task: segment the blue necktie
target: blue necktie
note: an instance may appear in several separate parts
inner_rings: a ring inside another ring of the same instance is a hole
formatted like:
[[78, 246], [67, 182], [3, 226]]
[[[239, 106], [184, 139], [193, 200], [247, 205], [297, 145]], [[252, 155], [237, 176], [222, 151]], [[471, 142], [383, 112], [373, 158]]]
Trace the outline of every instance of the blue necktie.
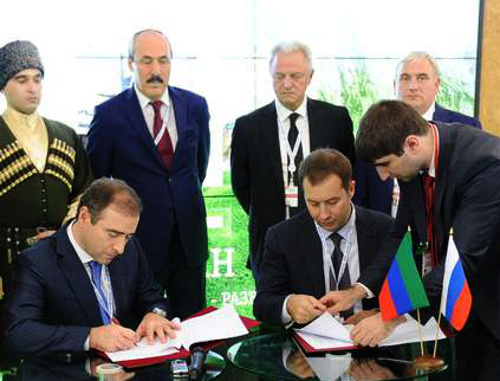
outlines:
[[89, 262], [91, 268], [92, 278], [95, 288], [99, 295], [95, 295], [97, 296], [100, 312], [104, 325], [110, 324], [111, 321], [109, 313], [107, 311], [108, 306], [106, 297], [102, 288], [101, 276], [102, 270], [102, 265], [95, 261]]

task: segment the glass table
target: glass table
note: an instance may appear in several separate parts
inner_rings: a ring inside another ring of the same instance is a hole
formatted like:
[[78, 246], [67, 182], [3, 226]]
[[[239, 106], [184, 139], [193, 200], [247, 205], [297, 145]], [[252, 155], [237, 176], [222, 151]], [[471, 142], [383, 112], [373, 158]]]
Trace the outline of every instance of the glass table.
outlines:
[[321, 354], [305, 355], [300, 346], [285, 332], [281, 332], [252, 337], [246, 339], [230, 347], [227, 353], [228, 360], [237, 368], [245, 372], [264, 377], [266, 379], [295, 380], [299, 379], [332, 380], [395, 380], [426, 379], [427, 376], [440, 373], [447, 369], [446, 363], [437, 369], [429, 370], [417, 369], [412, 360], [418, 353], [418, 345], [411, 344], [379, 349], [359, 349], [350, 351], [336, 352], [332, 354]]
[[[174, 377], [170, 370], [170, 360], [160, 364], [141, 368], [123, 369], [121, 373], [110, 375], [99, 375], [96, 369], [104, 360], [98, 357], [73, 357], [61, 356], [48, 358], [35, 357], [18, 361], [13, 360], [5, 363], [0, 364], [0, 381], [8, 381], [21, 380], [32, 381], [85, 380], [120, 381], [131, 380], [164, 381], [168, 380], [177, 381], [186, 381], [189, 377]], [[226, 365], [224, 358], [219, 354], [209, 350], [205, 362], [205, 371], [202, 377], [198, 381], [207, 381], [217, 379], [224, 372]]]

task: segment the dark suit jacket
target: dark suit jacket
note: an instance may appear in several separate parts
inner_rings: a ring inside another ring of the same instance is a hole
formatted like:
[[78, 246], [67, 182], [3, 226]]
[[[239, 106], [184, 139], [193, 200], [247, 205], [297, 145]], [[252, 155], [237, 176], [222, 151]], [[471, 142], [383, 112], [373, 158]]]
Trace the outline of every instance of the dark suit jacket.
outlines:
[[[315, 225], [307, 210], [270, 228], [266, 238], [262, 275], [254, 305], [254, 315], [260, 320], [280, 325], [283, 302], [289, 294], [304, 294], [313, 296], [318, 299], [326, 294], [325, 286], [322, 245]], [[360, 273], [374, 261], [377, 253], [386, 235], [392, 226], [394, 220], [387, 215], [360, 207], [356, 207], [356, 224], [360, 269]], [[374, 308], [377, 304], [377, 298], [364, 300], [364, 308]]]
[[[241, 206], [250, 217], [249, 224], [250, 248], [252, 267], [254, 274], [261, 264], [266, 231], [271, 226], [285, 219], [285, 200], [276, 108], [274, 101], [266, 106], [236, 120], [232, 138], [231, 155], [231, 177], [233, 190]], [[340, 151], [350, 159], [352, 164], [355, 158], [354, 139], [352, 128], [352, 121], [346, 108], [319, 101], [308, 99], [307, 107], [310, 136], [310, 151], [320, 148], [334, 148]], [[305, 208], [301, 197], [299, 206]]]
[[[500, 246], [500, 139], [481, 130], [459, 124], [445, 124], [437, 123], [440, 144], [436, 182], [435, 207], [435, 228], [439, 246], [440, 259], [437, 267], [424, 278], [424, 285], [435, 314], [439, 308], [449, 231], [453, 228], [455, 242], [461, 257], [465, 273], [473, 296], [472, 311], [498, 340], [500, 335]], [[401, 182], [401, 200], [394, 228], [389, 235], [379, 254], [381, 260], [362, 273], [360, 281], [374, 292], [378, 292], [401, 239], [409, 226], [416, 226], [416, 234], [421, 242], [426, 242], [425, 204], [421, 178], [418, 176], [409, 182]]]
[[[9, 354], [31, 355], [36, 353], [45, 355], [61, 352], [83, 352], [85, 341], [90, 332], [90, 328], [103, 325], [97, 300], [89, 276], [70, 242], [64, 225], [55, 235], [41, 241], [37, 245], [18, 256], [14, 269], [13, 291], [7, 297], [5, 308], [5, 322], [4, 345]], [[147, 312], [156, 307], [168, 310], [159, 288], [153, 281], [152, 274], [137, 239], [133, 238], [126, 246], [124, 253], [113, 260], [109, 266], [110, 276], [116, 307], [116, 317], [123, 326], [134, 328]]]
[[148, 129], [134, 89], [129, 89], [96, 107], [95, 113], [88, 136], [88, 153], [96, 177], [110, 176], [124, 180], [137, 191], [144, 205], [136, 235], [143, 246], [151, 267], [155, 273], [162, 269], [167, 258], [174, 214], [188, 265], [195, 267], [206, 261], [208, 257], [206, 211], [201, 189], [201, 185], [205, 177], [208, 163], [210, 141], [208, 108], [205, 99], [193, 93], [169, 86], [169, 94], [174, 106], [178, 140], [170, 170], [166, 168]]
[[[370, 164], [364, 163], [358, 161], [356, 164], [355, 178], [356, 182], [356, 191], [352, 201], [357, 205], [363, 206], [370, 209], [379, 211], [384, 213], [391, 214], [394, 182], [391, 178], [383, 181], [379, 177], [375, 167]], [[436, 102], [435, 107], [435, 111], [433, 115], [433, 120], [445, 123], [460, 123], [469, 125], [477, 128], [482, 129], [482, 125], [478, 119], [441, 107]]]
[[468, 116], [458, 112], [447, 109], [442, 107], [436, 103], [435, 106], [435, 111], [433, 115], [433, 121], [436, 121], [444, 123], [459, 123], [469, 125], [477, 128], [482, 129], [482, 125], [478, 119]]

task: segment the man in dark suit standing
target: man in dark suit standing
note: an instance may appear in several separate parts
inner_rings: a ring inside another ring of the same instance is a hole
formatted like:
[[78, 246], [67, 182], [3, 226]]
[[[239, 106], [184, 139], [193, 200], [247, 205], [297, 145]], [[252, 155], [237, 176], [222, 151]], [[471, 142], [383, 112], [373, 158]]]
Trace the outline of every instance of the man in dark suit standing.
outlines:
[[[500, 378], [500, 279], [500, 192], [500, 139], [481, 130], [458, 124], [429, 123], [410, 106], [400, 101], [382, 101], [369, 109], [361, 121], [357, 142], [357, 151], [361, 159], [375, 165], [384, 179], [389, 176], [400, 179], [401, 201], [394, 229], [390, 233], [377, 257], [377, 262], [362, 273], [359, 281], [374, 293], [378, 293], [398, 245], [409, 226], [415, 226], [417, 238], [429, 248], [425, 254], [426, 274], [423, 279], [433, 313], [437, 316], [440, 306], [443, 276], [449, 236], [451, 228], [472, 295], [472, 310], [464, 329], [458, 333], [456, 340], [458, 375], [462, 380], [495, 380]], [[347, 308], [354, 302], [366, 295], [363, 289], [355, 288], [349, 291], [331, 294], [328, 302], [333, 312]]]
[[[442, 107], [434, 101], [440, 88], [440, 71], [435, 59], [426, 52], [412, 52], [398, 63], [394, 83], [395, 94], [398, 99], [414, 107], [417, 112], [428, 121], [437, 121], [447, 123], [460, 123], [482, 129], [480, 121], [466, 115]], [[393, 196], [394, 183], [393, 179], [381, 180], [375, 168], [369, 164], [363, 163], [356, 163], [356, 193], [354, 197], [354, 203], [375, 210], [394, 215], [397, 208], [397, 193]]]
[[[254, 305], [254, 314], [258, 319], [276, 324], [307, 323], [327, 309], [321, 302], [321, 298], [331, 291], [348, 288], [355, 284], [359, 276], [369, 264], [376, 260], [376, 255], [393, 222], [391, 217], [381, 213], [354, 206], [351, 201], [354, 191], [351, 165], [348, 159], [338, 151], [330, 149], [321, 149], [313, 152], [303, 161], [300, 167], [299, 176], [303, 185], [305, 202], [308, 209], [270, 228], [266, 237], [261, 279]], [[376, 308], [377, 298], [365, 301], [364, 309]], [[358, 312], [362, 306], [355, 306], [354, 312]]]
[[[141, 337], [146, 337], [151, 343], [156, 335], [164, 342], [169, 335], [175, 336], [173, 330], [181, 327], [165, 319], [168, 309], [160, 288], [156, 284], [138, 241], [133, 237], [138, 223], [142, 205], [135, 191], [122, 181], [103, 178], [94, 182], [82, 195], [75, 220], [62, 228], [55, 234], [41, 241], [34, 247], [23, 252], [17, 259], [14, 271], [13, 289], [6, 302], [4, 341], [6, 353], [24, 355], [48, 355], [61, 352], [82, 353], [91, 349], [110, 351], [131, 348]], [[127, 327], [135, 327], [140, 324], [135, 332]]]
[[355, 156], [352, 121], [346, 108], [307, 98], [305, 94], [313, 75], [311, 52], [306, 45], [296, 42], [279, 44], [271, 51], [270, 68], [276, 100], [257, 110], [236, 120], [232, 138], [231, 153], [231, 170], [232, 188], [241, 206], [250, 217], [249, 224], [250, 254], [249, 261], [256, 283], [260, 277], [265, 234], [269, 227], [299, 212], [304, 209], [302, 190], [297, 178], [298, 167], [303, 158], [315, 149], [328, 147], [338, 149], [353, 162]]
[[205, 177], [208, 163], [210, 141], [208, 108], [205, 99], [188, 91], [168, 86], [172, 54], [169, 41], [162, 33], [154, 30], [144, 30], [135, 34], [130, 45], [129, 66], [134, 73], [135, 85], [97, 107], [88, 136], [88, 153], [96, 176], [110, 176], [124, 180], [134, 188], [144, 202], [144, 211], [136, 234], [143, 247], [156, 280], [166, 290], [174, 315], [184, 318], [205, 307], [206, 262], [208, 258], [206, 211], [201, 189], [201, 185]]

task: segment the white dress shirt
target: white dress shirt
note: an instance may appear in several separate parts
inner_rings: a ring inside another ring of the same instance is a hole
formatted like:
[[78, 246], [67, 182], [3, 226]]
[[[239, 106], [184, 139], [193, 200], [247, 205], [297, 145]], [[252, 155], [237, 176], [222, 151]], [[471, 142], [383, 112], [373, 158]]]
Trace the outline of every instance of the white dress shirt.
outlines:
[[[352, 212], [350, 218], [342, 228], [337, 231], [342, 237], [341, 244], [341, 251], [347, 259], [347, 265], [344, 271], [349, 271], [351, 284], [355, 284], [359, 278], [360, 274], [360, 269], [358, 243], [356, 227], [356, 210], [354, 205], [352, 205]], [[333, 232], [323, 228], [315, 222], [315, 225], [322, 244], [322, 253], [325, 289], [327, 293], [335, 288], [330, 288], [330, 273], [333, 269], [333, 265], [331, 257], [334, 249], [334, 243], [329, 237]], [[282, 322], [287, 325], [293, 321], [287, 310], [286, 305], [291, 294], [285, 300], [282, 309]], [[354, 313], [359, 312], [362, 308], [361, 300], [354, 305]], [[363, 285], [358, 283], [372, 296], [371, 292]]]
[[[84, 267], [89, 277], [89, 279], [92, 284], [92, 271], [89, 263], [95, 259], [87, 253], [76, 241], [73, 234], [72, 229], [73, 225], [75, 221], [72, 221], [67, 228], [67, 232], [70, 242], [78, 256]], [[103, 270], [101, 273], [101, 283], [104, 294], [109, 302], [111, 309], [111, 316], [113, 316], [116, 309], [112, 288], [109, 270], [107, 265], [103, 265]], [[84, 350], [87, 351], [89, 350], [89, 337], [87, 337], [84, 346]]]
[[300, 114], [296, 121], [296, 125], [298, 130], [301, 135], [301, 145], [304, 159], [310, 152], [310, 136], [307, 109], [307, 97], [305, 97], [301, 105], [294, 111], [288, 109], [277, 100], [275, 101], [275, 105], [277, 113], [278, 130], [280, 147], [280, 152], [282, 168], [283, 178], [285, 186], [289, 184], [288, 157], [287, 151], [288, 139], [288, 133], [290, 129], [290, 120], [289, 118], [290, 114], [295, 113]]
[[421, 116], [428, 121], [432, 121], [433, 120], [433, 116], [435, 111], [435, 102], [433, 102], [429, 109]]
[[[174, 107], [168, 92], [166, 90], [161, 99], [163, 103], [161, 110], [162, 122], [167, 124], [167, 131], [168, 131], [174, 152], [175, 150], [178, 139], [178, 135], [176, 125]], [[136, 84], [133, 85], [138, 98], [141, 110], [142, 110], [148, 129], [152, 137], [154, 138], [154, 133], [153, 129], [154, 125], [154, 110], [151, 104], [151, 100], [141, 93]]]

